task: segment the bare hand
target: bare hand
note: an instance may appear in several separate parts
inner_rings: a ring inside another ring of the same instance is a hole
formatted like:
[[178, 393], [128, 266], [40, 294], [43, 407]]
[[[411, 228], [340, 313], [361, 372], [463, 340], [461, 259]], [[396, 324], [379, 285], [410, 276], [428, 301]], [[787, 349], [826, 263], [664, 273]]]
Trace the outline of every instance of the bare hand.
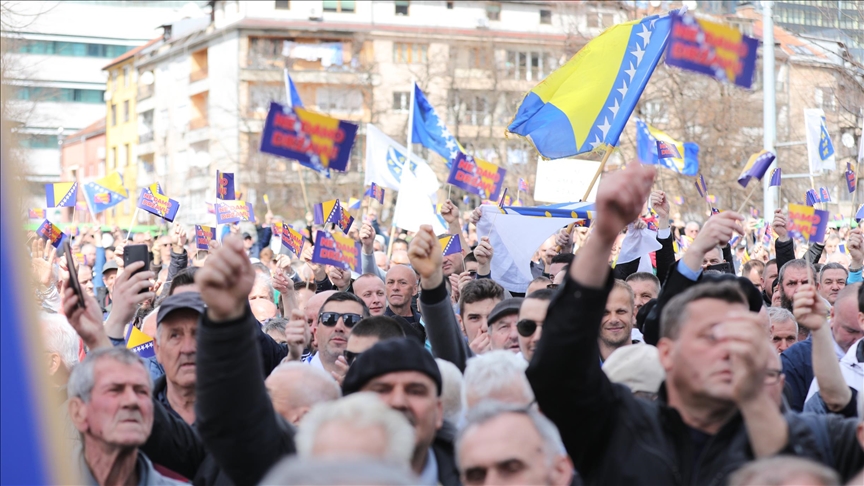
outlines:
[[348, 373], [349, 366], [344, 356], [338, 356], [338, 357], [335, 363], [337, 370], [330, 373], [333, 377], [341, 387], [346, 374]]
[[34, 276], [39, 284], [47, 288], [54, 282], [54, 275], [53, 264], [56, 257], [56, 249], [45, 240], [38, 238], [31, 243], [31, 266]]
[[789, 240], [787, 225], [787, 218], [783, 213], [781, 209], [777, 209], [774, 214], [774, 218], [771, 227], [772, 229], [778, 237], [777, 240], [781, 242], [785, 242]]
[[765, 378], [767, 374], [769, 356], [773, 353], [758, 314], [746, 311], [740, 311], [730, 315], [729, 319], [716, 327], [714, 333], [716, 338], [726, 346], [730, 354], [733, 392], [733, 399], [739, 406], [756, 398], [764, 389]]
[[101, 309], [95, 298], [85, 293], [84, 298], [85, 308], [78, 307], [78, 296], [71, 287], [67, 287], [64, 282], [61, 289], [63, 311], [69, 322], [91, 351], [101, 347], [112, 347], [111, 343], [107, 336], [103, 326]]
[[150, 271], [145, 271], [132, 275], [136, 271], [144, 267], [144, 262], [139, 261], [132, 263], [122, 272], [116, 278], [112, 295], [112, 306], [110, 314], [105, 324], [111, 328], [111, 325], [122, 326], [132, 321], [138, 306], [147, 300], [155, 298], [155, 293], [147, 291], [151, 285], [151, 279], [155, 278], [155, 274]]
[[705, 253], [718, 246], [726, 246], [736, 232], [742, 235], [746, 233], [741, 224], [744, 219], [743, 215], [730, 211], [726, 211], [715, 215], [708, 219], [687, 251], [698, 252], [700, 262]]
[[490, 350], [491, 341], [489, 337], [488, 332], [481, 330], [470, 344], [469, 347], [475, 354], [479, 355], [484, 353]]
[[482, 216], [482, 211], [480, 207], [478, 207], [473, 210], [470, 214], [468, 220], [470, 223], [476, 226]]
[[302, 312], [296, 309], [291, 311], [291, 318], [286, 325], [285, 330], [286, 342], [289, 349], [288, 360], [299, 361], [305, 348], [308, 344], [311, 338], [311, 333], [307, 322]]
[[817, 292], [816, 287], [812, 284], [807, 284], [799, 287], [793, 297], [793, 310], [797, 323], [811, 331], [816, 331], [826, 324], [828, 312], [824, 302]]
[[482, 275], [488, 275], [490, 268], [491, 259], [494, 257], [494, 250], [490, 242], [489, 237], [483, 236], [480, 240], [473, 253], [479, 265], [478, 273]]
[[658, 227], [660, 222], [665, 222], [668, 228], [668, 220], [670, 211], [671, 211], [669, 202], [666, 193], [663, 191], [653, 191], [650, 196], [651, 206], [653, 210], [657, 213], [658, 221]]
[[172, 249], [175, 253], [182, 254], [187, 241], [187, 237], [186, 233], [180, 223], [175, 223], [172, 231], [171, 236]]
[[600, 183], [595, 204], [597, 215], [593, 223], [593, 236], [610, 245], [615, 241], [618, 235], [626, 226], [640, 215], [645, 201], [649, 195], [656, 172], [654, 168], [648, 166], [644, 166], [638, 162], [631, 162], [625, 169], [605, 174]]
[[330, 280], [334, 287], [340, 290], [347, 289], [351, 282], [351, 274], [350, 270], [346, 270], [338, 268], [339, 267], [329, 266], [328, 269], [328, 276]]
[[359, 232], [359, 236], [364, 254], [372, 254], [374, 250], [374, 246], [375, 232], [371, 224], [367, 223], [363, 223], [361, 227]]
[[440, 213], [443, 219], [450, 225], [458, 221], [458, 211], [453, 202], [448, 199], [441, 205]]
[[207, 306], [207, 314], [209, 319], [216, 322], [235, 320], [243, 316], [248, 305], [248, 296], [255, 281], [255, 272], [246, 254], [242, 240], [234, 235], [227, 235], [223, 242], [223, 246], [210, 254], [204, 265], [195, 275], [195, 280], [200, 289], [201, 296]]
[[847, 240], [847, 247], [851, 259], [850, 268], [860, 268], [864, 262], [864, 248], [861, 247], [864, 245], [864, 238], [862, 238], [862, 231], [859, 227], [850, 231]]
[[314, 276], [315, 281], [323, 281], [327, 276], [326, 271], [323, 265], [312, 262], [312, 258], [314, 251], [314, 245], [310, 244], [305, 244], [301, 253], [301, 260], [304, 261], [312, 272]]
[[[442, 265], [443, 257], [439, 242], [430, 225], [421, 225], [418, 231], [410, 243], [408, 253], [409, 260], [414, 270], [418, 272], [422, 278], [429, 279], [437, 274], [443, 275]], [[440, 284], [440, 278], [436, 284]]]

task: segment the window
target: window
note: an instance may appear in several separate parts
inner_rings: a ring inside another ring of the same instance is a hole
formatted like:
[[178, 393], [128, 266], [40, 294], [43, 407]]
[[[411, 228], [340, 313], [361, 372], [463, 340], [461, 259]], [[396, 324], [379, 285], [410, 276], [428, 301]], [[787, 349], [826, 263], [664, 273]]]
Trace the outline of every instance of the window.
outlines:
[[21, 86], [15, 92], [17, 98], [23, 100], [51, 102], [71, 102], [94, 103], [104, 103], [104, 90], [98, 90], [79, 89], [65, 88], [60, 88]]
[[409, 16], [409, 8], [410, 2], [406, 0], [400, 1], [395, 1], [395, 16]]
[[130, 81], [130, 69], [128, 65], [123, 67], [123, 73], [124, 87], [129, 87]]
[[488, 19], [494, 21], [499, 21], [500, 19], [501, 7], [501, 3], [488, 3], [486, 6], [486, 14]]
[[111, 103], [111, 124], [112, 126], [116, 126], [117, 122], [117, 113], [116, 104]]
[[126, 145], [125, 143], [125, 165], [132, 165], [132, 152], [131, 145], [127, 143]]
[[468, 49], [468, 67], [474, 69], [490, 69], [492, 64], [492, 54], [488, 49], [481, 47], [476, 47]]
[[427, 53], [428, 45], [424, 44], [419, 44], [399, 43], [397, 42], [393, 44], [393, 62], [400, 63], [425, 63], [427, 60]]
[[447, 1], [446, 3], [446, 7], [448, 10], [452, 10], [454, 7], [454, 3], [456, 2], [451, 1]]
[[57, 135], [29, 135], [21, 138], [20, 145], [22, 148], [37, 149], [56, 149], [60, 143]]
[[110, 152], [108, 164], [109, 169], [113, 169], [117, 166], [115, 166], [117, 159], [117, 149], [116, 147], [112, 147]]
[[316, 95], [316, 103], [319, 110], [323, 112], [358, 113], [362, 111], [363, 105], [363, 99], [362, 92], [356, 89], [329, 87], [317, 88]]
[[129, 122], [130, 116], [130, 105], [129, 100], [126, 100], [122, 103], [124, 103], [123, 109], [124, 113], [124, 117], [123, 119], [124, 123]]
[[323, 3], [323, 11], [328, 12], [355, 13], [355, 0], [324, 0]]
[[539, 52], [511, 51], [507, 51], [505, 68], [507, 77], [512, 79], [519, 80], [536, 81], [541, 80], [554, 70], [556, 62], [551, 55]]
[[393, 92], [393, 103], [392, 110], [399, 112], [406, 112], [409, 110], [410, 96], [410, 92]]
[[134, 46], [110, 45], [55, 41], [27, 40], [18, 48], [18, 52], [32, 54], [85, 57], [115, 58], [134, 48]]
[[551, 25], [552, 21], [552, 12], [551, 10], [541, 9], [540, 12], [540, 24], [542, 24]]
[[276, 0], [274, 3], [274, 8], [278, 10], [289, 10], [290, 8], [290, 1], [286, 0]]

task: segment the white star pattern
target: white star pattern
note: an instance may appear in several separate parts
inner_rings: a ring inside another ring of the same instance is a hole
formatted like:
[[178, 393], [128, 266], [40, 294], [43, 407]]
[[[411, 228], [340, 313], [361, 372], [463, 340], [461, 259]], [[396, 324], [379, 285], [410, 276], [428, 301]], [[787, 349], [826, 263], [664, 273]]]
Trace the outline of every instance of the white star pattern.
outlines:
[[622, 94], [622, 100], [627, 94], [628, 88], [627, 84], [625, 80], [622, 80], [622, 85], [623, 83], [623, 87], [616, 90]]
[[625, 70], [625, 73], [627, 73], [631, 81], [632, 81], [636, 71], [635, 67], [634, 67], [632, 62], [630, 62], [629, 65], [629, 69]]
[[642, 32], [638, 33], [637, 35], [643, 39], [643, 44], [647, 47], [650, 41], [651, 33], [648, 29], [643, 23], [642, 26]]
[[618, 99], [614, 100], [614, 105], [610, 107], [609, 106], [609, 110], [612, 111], [613, 115], [613, 119], [618, 114], [619, 106]]
[[446, 145], [448, 149], [453, 150], [456, 146], [455, 140], [451, 139], [448, 139]]
[[631, 54], [635, 55], [637, 58], [637, 66], [640, 64], [643, 58], [645, 51], [637, 43], [636, 45], [636, 49], [635, 51], [631, 51]]
[[650, 24], [649, 29], [653, 30], [657, 19], [655, 18], [650, 21]]
[[605, 138], [607, 133], [611, 127], [611, 126], [608, 121], [608, 118], [604, 118], [604, 122], [603, 124], [598, 126], [598, 127], [603, 133], [603, 137]]
[[595, 141], [590, 143], [592, 150], [595, 150], [603, 145], [602, 141], [600, 139], [596, 134], [595, 137]]

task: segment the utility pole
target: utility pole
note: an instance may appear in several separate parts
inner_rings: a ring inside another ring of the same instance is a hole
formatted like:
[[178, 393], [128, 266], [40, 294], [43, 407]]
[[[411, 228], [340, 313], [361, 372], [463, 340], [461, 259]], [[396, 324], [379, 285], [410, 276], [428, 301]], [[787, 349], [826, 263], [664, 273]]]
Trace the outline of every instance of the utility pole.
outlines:
[[[766, 0], [761, 1], [763, 17], [763, 149], [774, 152], [776, 136], [776, 117], [775, 66], [773, 24], [773, 2]], [[770, 174], [778, 163], [780, 159], [775, 159], [762, 181], [763, 185], [763, 215], [766, 220], [773, 218], [773, 213], [778, 203], [778, 188], [770, 186]]]

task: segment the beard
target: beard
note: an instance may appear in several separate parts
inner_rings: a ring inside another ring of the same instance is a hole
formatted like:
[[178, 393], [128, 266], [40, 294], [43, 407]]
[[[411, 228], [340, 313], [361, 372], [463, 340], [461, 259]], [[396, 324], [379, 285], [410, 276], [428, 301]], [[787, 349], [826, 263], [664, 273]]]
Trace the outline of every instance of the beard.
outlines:
[[781, 307], [792, 312], [793, 310], [793, 303], [791, 299], [786, 295], [782, 287], [778, 287], [778, 292], [780, 292]]

